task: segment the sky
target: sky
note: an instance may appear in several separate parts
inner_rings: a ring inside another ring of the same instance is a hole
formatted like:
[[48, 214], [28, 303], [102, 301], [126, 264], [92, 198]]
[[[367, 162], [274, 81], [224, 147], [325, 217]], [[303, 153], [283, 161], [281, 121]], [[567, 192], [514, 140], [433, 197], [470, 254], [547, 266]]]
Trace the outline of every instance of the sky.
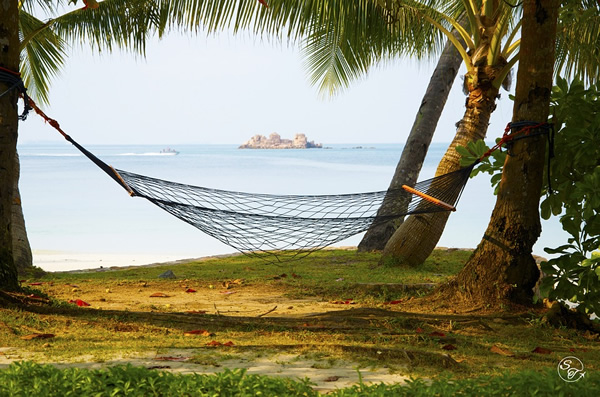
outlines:
[[[148, 44], [146, 58], [122, 51], [100, 54], [79, 48], [72, 49], [62, 73], [52, 81], [50, 105], [42, 107], [48, 115], [57, 120], [65, 131], [82, 144], [241, 144], [255, 134], [268, 135], [274, 131], [286, 139], [297, 133], [305, 133], [309, 140], [325, 144], [348, 143], [405, 143], [436, 61], [420, 61], [400, 59], [373, 68], [368, 75], [334, 97], [323, 97], [315, 86], [310, 85], [299, 48], [286, 44], [263, 41], [246, 34], [236, 35], [223, 33], [213, 36], [170, 34], [160, 40], [154, 39]], [[461, 88], [463, 69], [454, 85], [434, 138], [434, 142], [450, 142], [455, 132], [455, 123], [463, 117], [465, 98]], [[20, 127], [19, 142], [57, 141], [63, 139], [33, 114]], [[487, 132], [490, 139], [501, 135], [512, 114], [512, 103], [504, 90]]]

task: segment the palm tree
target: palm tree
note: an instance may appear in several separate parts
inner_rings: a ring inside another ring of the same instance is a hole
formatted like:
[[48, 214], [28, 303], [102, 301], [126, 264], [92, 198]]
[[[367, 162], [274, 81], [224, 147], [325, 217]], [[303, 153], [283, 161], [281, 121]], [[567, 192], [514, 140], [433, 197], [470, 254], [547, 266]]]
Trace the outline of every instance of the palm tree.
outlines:
[[[468, 141], [483, 138], [486, 133], [489, 115], [494, 109], [497, 90], [511, 67], [520, 58], [519, 41], [514, 38], [521, 25], [520, 21], [511, 26], [510, 22], [517, 17], [521, 9], [521, 3], [513, 7], [506, 1], [489, 1], [483, 0], [479, 2], [463, 1], [469, 17], [470, 27], [464, 34], [470, 34], [472, 39], [465, 48], [459, 50], [467, 67], [465, 86], [469, 93], [465, 115], [458, 128], [455, 138], [438, 167], [436, 175], [440, 175], [458, 168], [459, 157], [454, 148], [458, 145], [464, 146]], [[598, 2], [586, 1], [566, 1], [557, 36], [557, 52], [555, 73], [572, 74], [584, 78], [589, 82], [594, 82], [600, 76], [599, 53], [596, 42], [600, 31], [600, 19], [598, 13]], [[388, 263], [402, 263], [415, 266], [423, 262], [435, 247], [443, 231], [449, 213], [410, 216], [398, 229], [386, 244], [382, 260]]]
[[[11, 89], [14, 83], [5, 80], [11, 78], [9, 71], [5, 79], [0, 80], [0, 130], [0, 181], [4, 182], [0, 184], [0, 231], [0, 289], [13, 290], [18, 288], [17, 274], [12, 254], [12, 236], [10, 228], [11, 223], [13, 194], [12, 189], [12, 184], [14, 180], [18, 116], [17, 111], [17, 105], [18, 93]], [[0, 20], [0, 67], [10, 71], [18, 70], [19, 54], [19, 38], [17, 2], [8, 2], [3, 5], [3, 14]]]
[[[515, 21], [514, 9], [506, 2], [488, 1], [484, 0], [480, 2], [468, 1], [462, 2], [469, 20], [468, 28], [462, 29], [454, 19], [446, 16], [447, 22], [460, 32], [465, 44], [461, 45], [456, 39], [452, 39], [447, 29], [434, 21], [430, 21], [446, 34], [453, 42], [460, 53], [467, 70], [464, 81], [464, 88], [468, 94], [464, 116], [459, 123], [455, 137], [440, 162], [436, 171], [437, 176], [460, 169], [460, 156], [454, 149], [458, 146], [465, 146], [470, 142], [485, 138], [491, 114], [494, 110], [500, 87], [519, 58], [519, 40], [514, 37], [520, 27], [520, 23]], [[435, 214], [421, 214], [409, 216], [395, 232], [385, 246], [382, 261], [386, 263], [416, 265], [421, 264], [429, 255], [439, 240], [449, 215], [448, 211]], [[398, 7], [400, 2], [392, 2], [393, 6]], [[392, 6], [390, 12], [395, 12]]]
[[[539, 271], [531, 254], [533, 245], [541, 233], [539, 204], [546, 154], [546, 137], [538, 135], [530, 138], [515, 141], [505, 162], [496, 202], [488, 227], [481, 242], [463, 269], [451, 283], [441, 290], [450, 297], [458, 297], [478, 305], [487, 304], [491, 306], [497, 306], [506, 301], [530, 304], [533, 293], [532, 289], [539, 277]], [[513, 121], [532, 120], [541, 122], [547, 120], [553, 77], [553, 69], [559, 0], [540, 2], [529, 0], [523, 2], [523, 23], [521, 53], [514, 104]]]

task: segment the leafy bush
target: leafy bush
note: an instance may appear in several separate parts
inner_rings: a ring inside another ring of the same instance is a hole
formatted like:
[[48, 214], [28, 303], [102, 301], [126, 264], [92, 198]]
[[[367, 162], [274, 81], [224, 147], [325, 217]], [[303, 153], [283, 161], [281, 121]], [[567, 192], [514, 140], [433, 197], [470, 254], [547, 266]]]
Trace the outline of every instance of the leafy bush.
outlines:
[[213, 375], [194, 374], [190, 375], [173, 374], [169, 372], [150, 370], [144, 367], [135, 367], [130, 365], [112, 367], [99, 370], [89, 370], [76, 368], [58, 369], [50, 365], [42, 365], [31, 362], [18, 362], [10, 365], [6, 370], [0, 371], [0, 396], [20, 397], [69, 396], [229, 396], [318, 396], [307, 380], [299, 381], [288, 379], [245, 374], [245, 370], [229, 370]]
[[[547, 177], [541, 194], [545, 196], [540, 205], [541, 216], [545, 219], [559, 215], [562, 227], [570, 236], [564, 245], [554, 248], [545, 248], [546, 253], [561, 255], [540, 265], [546, 276], [540, 288], [541, 296], [555, 300], [559, 299], [579, 304], [576, 309], [586, 314], [600, 314], [600, 232], [600, 84], [586, 88], [581, 81], [575, 80], [569, 85], [565, 80], [559, 77], [553, 90], [551, 106], [552, 122], [556, 131], [554, 154], [550, 164], [550, 187]], [[471, 176], [484, 172], [492, 175], [491, 180], [493, 186], [498, 187], [506, 152], [495, 151], [491, 157], [484, 160], [474, 169]], [[480, 141], [463, 148], [457, 148], [463, 157], [463, 165], [471, 164], [489, 149], [484, 142]]]
[[555, 123], [562, 126], [556, 137], [556, 156], [552, 163], [550, 173], [554, 193], [546, 197], [541, 204], [541, 213], [543, 218], [547, 219], [552, 215], [561, 215], [560, 221], [564, 230], [569, 233], [568, 244], [552, 249], [546, 248], [546, 252], [561, 255], [542, 264], [542, 270], [548, 275], [540, 287], [542, 296], [547, 296], [551, 299], [563, 299], [579, 304], [577, 310], [587, 314], [593, 313], [600, 314], [600, 250], [600, 206], [600, 85], [585, 88], [581, 82], [576, 80], [569, 86], [565, 80], [559, 78], [553, 90], [552, 107]]
[[591, 397], [600, 395], [600, 374], [588, 372], [580, 381], [569, 383], [562, 380], [555, 369], [550, 369], [543, 372], [523, 371], [516, 373], [505, 373], [499, 376], [480, 376], [476, 378], [464, 379], [452, 379], [445, 376], [430, 382], [422, 379], [411, 379], [404, 385], [389, 385], [379, 384], [370, 386], [358, 385], [331, 393], [330, 396], [340, 397], [361, 396], [401, 397], [434, 396], [563, 396]]
[[[299, 381], [284, 378], [244, 374], [245, 370], [226, 370], [221, 373], [210, 375], [191, 374], [187, 375], [151, 370], [144, 367], [120, 366], [96, 370], [90, 370], [74, 368], [58, 369], [50, 365], [43, 365], [30, 362], [12, 363], [6, 370], [0, 370], [0, 396], [14, 397], [27, 396], [98, 396], [284, 396], [320, 396], [318, 392], [314, 391], [307, 380]], [[600, 373], [588, 371], [578, 382], [566, 383], [558, 375], [553, 367], [542, 372], [522, 371], [515, 373], [505, 373], [499, 376], [483, 376], [467, 379], [454, 379], [443, 377], [434, 380], [412, 379], [405, 384], [386, 385], [382, 383], [367, 386], [361, 383], [352, 387], [337, 390], [327, 395], [340, 397], [377, 396], [479, 396], [498, 395], [502, 396], [551, 395], [586, 397], [600, 395]]]

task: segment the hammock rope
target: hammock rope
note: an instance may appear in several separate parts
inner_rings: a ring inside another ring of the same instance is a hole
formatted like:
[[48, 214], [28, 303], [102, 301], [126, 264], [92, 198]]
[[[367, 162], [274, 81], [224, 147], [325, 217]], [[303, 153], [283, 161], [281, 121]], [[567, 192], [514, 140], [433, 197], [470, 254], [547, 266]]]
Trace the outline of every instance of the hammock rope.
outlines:
[[[274, 263], [297, 259], [367, 230], [374, 224], [385, 222], [412, 214], [454, 211], [472, 170], [481, 160], [511, 141], [527, 135], [533, 135], [532, 131], [544, 127], [546, 123], [523, 122], [510, 124], [499, 142], [470, 166], [420, 182], [411, 187], [374, 192], [332, 195], [278, 195], [247, 193], [207, 188], [167, 181], [113, 168], [80, 145], [62, 130], [58, 122], [45, 114], [28, 96], [18, 74], [0, 68], [0, 78], [4, 76], [10, 86], [19, 90], [26, 103], [26, 111], [32, 109], [54, 128], [68, 141], [128, 192], [131, 196], [144, 198], [178, 218], [239, 251], [249, 256], [260, 256], [263, 261]], [[377, 215], [384, 199], [410, 202], [405, 212], [389, 215]], [[519, 128], [519, 133], [511, 132], [514, 127]]]

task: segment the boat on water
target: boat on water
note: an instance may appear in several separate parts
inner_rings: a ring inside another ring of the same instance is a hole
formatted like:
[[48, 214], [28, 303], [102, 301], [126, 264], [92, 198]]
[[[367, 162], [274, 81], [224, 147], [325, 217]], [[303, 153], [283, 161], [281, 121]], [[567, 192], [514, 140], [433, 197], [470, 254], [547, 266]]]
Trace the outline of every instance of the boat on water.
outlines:
[[179, 152], [169, 147], [163, 149], [158, 153], [165, 155], [175, 155], [179, 154]]

